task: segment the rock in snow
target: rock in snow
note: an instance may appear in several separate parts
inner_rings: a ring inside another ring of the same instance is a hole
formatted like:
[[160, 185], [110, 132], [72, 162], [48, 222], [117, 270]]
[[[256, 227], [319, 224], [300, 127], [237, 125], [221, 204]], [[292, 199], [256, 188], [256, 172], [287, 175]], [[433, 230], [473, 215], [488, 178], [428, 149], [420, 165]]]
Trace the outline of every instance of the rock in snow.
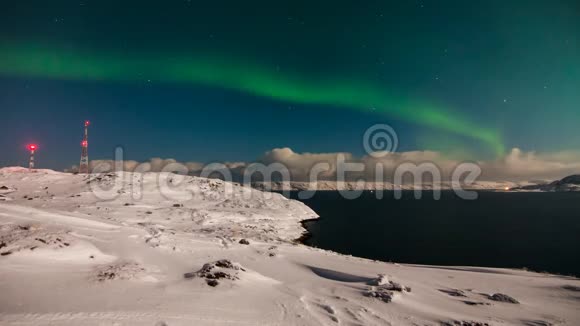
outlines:
[[184, 278], [188, 279], [193, 278], [204, 278], [207, 284], [214, 287], [219, 284], [218, 280], [224, 279], [229, 280], [239, 280], [239, 271], [243, 272], [247, 271], [238, 264], [235, 264], [230, 261], [226, 259], [222, 259], [217, 261], [209, 263], [204, 264], [201, 269], [195, 272], [187, 273], [184, 274]]
[[489, 298], [489, 299], [494, 301], [510, 303], [515, 304], [519, 304], [519, 302], [515, 299], [505, 294], [500, 293], [496, 293], [487, 297]]

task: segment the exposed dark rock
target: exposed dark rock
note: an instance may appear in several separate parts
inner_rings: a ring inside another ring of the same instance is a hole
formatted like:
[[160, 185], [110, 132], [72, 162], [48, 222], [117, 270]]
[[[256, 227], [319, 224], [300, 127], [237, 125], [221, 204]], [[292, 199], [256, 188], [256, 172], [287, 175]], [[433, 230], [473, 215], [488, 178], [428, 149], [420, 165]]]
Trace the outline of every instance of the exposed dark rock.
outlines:
[[519, 302], [515, 299], [512, 297], [505, 294], [499, 293], [495, 293], [495, 294], [488, 296], [488, 299], [495, 301], [509, 303], [515, 304], [519, 304]]
[[238, 242], [241, 244], [245, 245], [249, 245], [251, 243], [246, 239], [242, 239]]
[[405, 292], [411, 292], [411, 288], [402, 285], [393, 281], [387, 279], [386, 275], [381, 275], [376, 279], [372, 280], [367, 283], [372, 284], [379, 284], [375, 286], [370, 286], [368, 290], [362, 294], [366, 295], [364, 296], [377, 298], [385, 302], [391, 302], [396, 292], [402, 293]]
[[99, 273], [98, 276], [101, 281], [108, 280], [110, 280], [115, 279], [116, 275], [114, 272], [101, 272], [103, 273]]
[[11, 251], [8, 251], [0, 253], [1, 256], [6, 256], [12, 254], [12, 252]]
[[400, 284], [392, 281], [388, 281], [390, 282], [381, 286], [381, 287], [387, 290], [399, 292], [401, 292], [405, 291], [405, 287], [404, 287]]
[[474, 306], [483, 305], [491, 305], [488, 303], [483, 302], [479, 302], [466, 300], [465, 301], [461, 301], [464, 303], [468, 305]]
[[218, 285], [220, 283], [215, 279], [207, 279], [206, 281], [207, 285], [214, 287]]
[[0, 186], [0, 190], [7, 190], [10, 189], [6, 186]]
[[183, 207], [183, 204], [173, 204], [173, 207]]
[[393, 300], [394, 294], [393, 292], [382, 288], [377, 288], [375, 289], [371, 288], [371, 289], [365, 292], [364, 293], [365, 296], [379, 299], [386, 303], [390, 303]]
[[580, 286], [566, 285], [562, 287], [563, 289], [576, 292], [580, 292]]
[[552, 326], [555, 324], [546, 321], [540, 320], [522, 320], [523, 325], [528, 326]]
[[222, 259], [211, 263], [207, 263], [203, 265], [201, 269], [195, 272], [184, 273], [184, 278], [188, 279], [197, 277], [205, 279], [207, 284], [212, 286], [216, 286], [219, 284], [216, 282], [211, 283], [215, 285], [210, 285], [210, 281], [218, 280], [220, 279], [235, 280], [239, 279], [237, 275], [239, 271], [246, 271], [241, 267], [226, 259]]
[[94, 280], [101, 282], [113, 280], [130, 280], [138, 278], [145, 272], [145, 268], [134, 262], [120, 262], [109, 265], [99, 266], [96, 270], [94, 276]]
[[439, 289], [439, 291], [447, 294], [454, 297], [466, 297], [466, 296], [462, 290], [456, 289]]
[[490, 326], [490, 324], [484, 322], [472, 321], [460, 321], [455, 320], [451, 321], [447, 321], [441, 322], [441, 325], [444, 326]]
[[218, 271], [213, 273], [209, 273], [205, 276], [206, 278], [207, 279], [230, 279], [232, 278], [228, 273]]
[[236, 266], [230, 261], [226, 259], [222, 259], [215, 262], [215, 266], [218, 267], [238, 270], [239, 268], [240, 267]]

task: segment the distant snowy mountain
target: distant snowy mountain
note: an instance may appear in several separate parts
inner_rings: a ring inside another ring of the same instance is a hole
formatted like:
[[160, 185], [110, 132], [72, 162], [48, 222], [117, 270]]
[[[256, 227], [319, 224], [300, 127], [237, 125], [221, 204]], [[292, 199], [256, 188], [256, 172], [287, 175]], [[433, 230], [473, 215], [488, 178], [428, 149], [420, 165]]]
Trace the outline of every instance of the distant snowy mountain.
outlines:
[[529, 185], [515, 188], [511, 190], [518, 191], [533, 191], [556, 192], [571, 192], [580, 191], [580, 175], [572, 175], [559, 180], [553, 182], [544, 184]]
[[[417, 189], [426, 190], [452, 190], [454, 184], [451, 182], [443, 182], [434, 184], [428, 183], [420, 184], [418, 187], [413, 184], [406, 184], [398, 185], [387, 182], [365, 182], [360, 185], [355, 182], [340, 182], [324, 180], [326, 181], [308, 182], [272, 182], [268, 183], [262, 182], [256, 182], [252, 183], [252, 187], [263, 191], [305, 191], [309, 190], [326, 191], [349, 190], [385, 190], [389, 191], [396, 190], [413, 190]], [[506, 181], [480, 181], [473, 184], [467, 185], [461, 185], [456, 183], [455, 186], [468, 190], [490, 190], [503, 191], [511, 189], [531, 185], [526, 182], [517, 183]]]

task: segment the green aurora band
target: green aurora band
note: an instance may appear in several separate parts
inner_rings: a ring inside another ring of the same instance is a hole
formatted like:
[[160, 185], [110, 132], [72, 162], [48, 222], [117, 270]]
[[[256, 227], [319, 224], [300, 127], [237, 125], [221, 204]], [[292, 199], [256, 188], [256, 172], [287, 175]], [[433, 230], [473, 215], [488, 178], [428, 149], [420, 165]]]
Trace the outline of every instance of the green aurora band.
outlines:
[[235, 90], [267, 98], [297, 103], [336, 106], [368, 112], [369, 108], [375, 108], [374, 112], [392, 116], [413, 123], [478, 140], [488, 147], [499, 157], [506, 151], [498, 131], [478, 126], [460, 117], [457, 113], [423, 101], [409, 100], [401, 96], [395, 96], [376, 86], [358, 81], [324, 80], [283, 75], [275, 69], [246, 62], [236, 61], [219, 56], [184, 56], [148, 53], [131, 55], [126, 53], [100, 52], [96, 55], [93, 51], [37, 46], [5, 46], [0, 46], [0, 75], [10, 77], [21, 77], [44, 78], [81, 81], [142, 82], [144, 78], [166, 83], [187, 83], [205, 85]]

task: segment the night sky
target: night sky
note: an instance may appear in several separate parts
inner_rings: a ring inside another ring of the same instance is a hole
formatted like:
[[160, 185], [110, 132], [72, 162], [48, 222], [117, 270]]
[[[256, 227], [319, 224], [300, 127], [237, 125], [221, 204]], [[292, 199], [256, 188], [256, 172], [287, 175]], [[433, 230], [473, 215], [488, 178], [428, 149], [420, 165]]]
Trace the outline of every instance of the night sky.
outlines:
[[181, 161], [251, 161], [272, 148], [289, 147], [298, 152], [349, 152], [363, 156], [362, 134], [375, 123], [388, 123], [399, 133], [399, 151], [432, 150], [471, 159], [501, 157], [515, 146], [527, 151], [552, 152], [580, 148], [580, 1], [567, 1], [233, 1], [48, 1], [4, 0], [0, 4], [0, 166], [27, 163], [26, 143], [33, 141], [39, 143], [37, 166], [60, 169], [79, 163], [82, 122], [90, 118], [89, 152], [91, 159], [112, 157], [115, 145], [124, 146], [127, 159], [144, 160], [154, 157], [174, 158]]

